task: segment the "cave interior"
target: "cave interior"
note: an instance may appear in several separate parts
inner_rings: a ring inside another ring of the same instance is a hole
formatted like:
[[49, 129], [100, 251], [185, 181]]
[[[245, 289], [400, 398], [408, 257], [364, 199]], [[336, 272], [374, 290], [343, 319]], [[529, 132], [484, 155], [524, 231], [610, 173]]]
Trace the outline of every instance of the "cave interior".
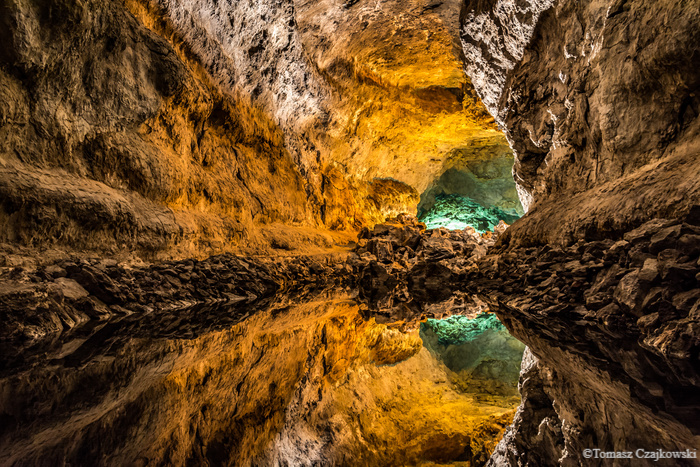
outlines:
[[5, 0], [0, 6], [0, 360], [0, 466], [86, 465], [381, 466], [459, 467], [700, 466], [700, 172], [700, 10], [696, 1], [577, 0]]

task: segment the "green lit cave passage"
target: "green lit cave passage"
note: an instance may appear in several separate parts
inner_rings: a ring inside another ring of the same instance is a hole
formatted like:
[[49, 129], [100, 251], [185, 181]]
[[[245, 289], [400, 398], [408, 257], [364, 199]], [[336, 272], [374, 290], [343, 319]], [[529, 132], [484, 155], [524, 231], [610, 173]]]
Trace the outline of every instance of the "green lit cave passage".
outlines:
[[470, 226], [480, 233], [492, 231], [501, 219], [509, 225], [521, 217], [516, 213], [509, 212], [497, 207], [484, 207], [467, 197], [459, 195], [438, 195], [433, 206], [429, 210], [419, 213], [419, 219], [426, 224], [428, 229], [443, 227], [453, 230], [460, 230]]
[[426, 348], [449, 369], [451, 378], [456, 386], [467, 392], [477, 394], [481, 397], [497, 397], [513, 398], [512, 403], [517, 404], [518, 396], [517, 387], [521, 363], [525, 346], [511, 335], [493, 313], [480, 313], [474, 317], [454, 315], [444, 319], [429, 319], [421, 324], [420, 335]]
[[424, 329], [429, 329], [438, 337], [438, 343], [444, 346], [453, 345], [458, 345], [468, 342], [473, 341], [488, 330], [504, 330], [505, 328], [500, 322], [495, 314], [489, 313], [480, 313], [476, 317], [472, 318], [462, 315], [454, 315], [441, 320], [437, 319], [428, 319], [422, 325]]
[[470, 225], [480, 233], [492, 231], [501, 219], [508, 224], [512, 224], [524, 214], [512, 175], [513, 157], [509, 151], [501, 150], [490, 159], [468, 160], [454, 156], [451, 167], [447, 168], [422, 194], [418, 209], [418, 217], [429, 228], [444, 227], [453, 230], [461, 230]]

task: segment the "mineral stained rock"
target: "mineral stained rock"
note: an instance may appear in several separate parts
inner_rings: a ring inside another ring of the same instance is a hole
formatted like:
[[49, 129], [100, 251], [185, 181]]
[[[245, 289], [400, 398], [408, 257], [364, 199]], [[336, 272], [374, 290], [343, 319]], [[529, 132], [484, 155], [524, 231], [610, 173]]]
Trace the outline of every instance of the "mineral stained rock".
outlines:
[[101, 252], [136, 251], [140, 256], [192, 257], [231, 251], [260, 252], [278, 242], [297, 249], [318, 242], [315, 235], [301, 235], [298, 227], [352, 231], [416, 208], [420, 194], [447, 170], [497, 155], [509, 162], [510, 150], [463, 73], [458, 34], [460, 3], [454, 0], [438, 4], [418, 0], [409, 5], [394, 1], [325, 2], [128, 0], [123, 2], [13, 1], [2, 4], [2, 40], [7, 46], [0, 56], [0, 218], [5, 226], [0, 236], [3, 243]]
[[[700, 12], [695, 1], [591, 0], [404, 1], [390, 0], [127, 0], [118, 2], [9, 0], [0, 5], [0, 313], [0, 405], [0, 463], [269, 464], [375, 465], [468, 462], [497, 466], [608, 465], [615, 462], [582, 457], [585, 449], [613, 451], [698, 449], [700, 316], [700, 118]], [[508, 364], [500, 367], [464, 342], [452, 344], [423, 328], [424, 347], [415, 333], [422, 320], [494, 312], [512, 335], [528, 346], [520, 373], [521, 404], [513, 421], [514, 357], [522, 348], [501, 331], [480, 333], [484, 347], [507, 346]], [[509, 227], [500, 221], [492, 231], [431, 229], [401, 212], [427, 211], [446, 196], [467, 196], [489, 209], [517, 210], [516, 193], [527, 214]], [[289, 300], [279, 294], [292, 288], [317, 293], [330, 287], [358, 289], [355, 297]], [[512, 156], [515, 188], [506, 177]], [[275, 252], [267, 258], [232, 255]], [[514, 421], [496, 448], [502, 427]]]
[[585, 236], [587, 230], [603, 232], [633, 226], [655, 216], [670, 217], [686, 212], [700, 194], [697, 157], [700, 122], [698, 118], [700, 77], [694, 64], [699, 55], [700, 15], [695, 2], [591, 1], [498, 1], [493, 6], [469, 1], [462, 25], [462, 40], [470, 57], [466, 70], [478, 92], [507, 135], [515, 154], [514, 174], [525, 209], [537, 208], [530, 221], [515, 227], [522, 238], [564, 240]]
[[505, 221], [511, 224], [520, 217], [517, 212], [506, 212], [497, 207], [487, 208], [468, 197], [456, 195], [438, 195], [432, 207], [428, 210], [420, 213], [419, 218], [429, 228], [444, 227], [451, 230], [462, 230], [468, 227], [474, 228], [481, 233], [491, 232], [501, 222]]
[[0, 58], [2, 115], [0, 129], [0, 192], [2, 196], [3, 241], [42, 248], [51, 244], [104, 251], [115, 249], [163, 250], [180, 243], [187, 254], [195, 254], [198, 249], [211, 252], [250, 237], [253, 222], [289, 222], [310, 217], [302, 178], [284, 147], [282, 132], [268, 117], [241, 99], [225, 95], [195, 63], [186, 59], [183, 49], [149, 30], [119, 2], [10, 2], [2, 4], [2, 41], [8, 45]]

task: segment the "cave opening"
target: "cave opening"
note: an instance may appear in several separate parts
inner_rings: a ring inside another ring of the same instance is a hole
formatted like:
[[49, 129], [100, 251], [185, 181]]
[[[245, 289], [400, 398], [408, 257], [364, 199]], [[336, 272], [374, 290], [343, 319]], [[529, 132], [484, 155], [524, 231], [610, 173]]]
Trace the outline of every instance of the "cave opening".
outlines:
[[460, 230], [470, 226], [480, 233], [492, 232], [502, 219], [508, 226], [524, 215], [524, 211], [520, 201], [512, 174], [513, 156], [508, 148], [499, 147], [497, 151], [493, 151], [476, 159], [467, 158], [461, 151], [454, 151], [447, 159], [446, 163], [449, 167], [438, 176], [421, 195], [417, 210], [417, 216], [429, 229], [443, 227], [453, 230]]

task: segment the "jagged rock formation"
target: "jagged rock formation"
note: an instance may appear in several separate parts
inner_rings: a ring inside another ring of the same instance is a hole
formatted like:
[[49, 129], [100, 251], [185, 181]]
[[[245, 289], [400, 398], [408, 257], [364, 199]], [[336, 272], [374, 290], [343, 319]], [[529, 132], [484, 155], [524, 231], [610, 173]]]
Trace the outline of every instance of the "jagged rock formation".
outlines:
[[[697, 429], [697, 385], [698, 319], [692, 311], [697, 301], [697, 215], [692, 207], [700, 203], [698, 91], [700, 76], [691, 64], [698, 55], [699, 12], [691, 2], [672, 3], [625, 0], [596, 2], [469, 2], [461, 31], [466, 50], [478, 58], [467, 67], [476, 88], [507, 135], [515, 153], [514, 173], [527, 214], [501, 237], [495, 253], [482, 259], [474, 281], [487, 279], [481, 296], [516, 336], [528, 345], [539, 362], [523, 366], [523, 403], [514, 424], [494, 455], [491, 465], [607, 465], [603, 459], [583, 459], [583, 448], [624, 451], [652, 446], [666, 450], [697, 449], [700, 444]], [[692, 459], [676, 465], [695, 465]]]
[[224, 95], [197, 63], [187, 59], [185, 51], [145, 28], [120, 2], [51, 2], [5, 2], [2, 7], [2, 39], [7, 45], [2, 56], [2, 140], [0, 144], [3, 241], [38, 247], [50, 243], [88, 249], [123, 249], [160, 250], [180, 242], [191, 255], [200, 248], [208, 252], [242, 240], [260, 241], [250, 237], [253, 222], [299, 222], [310, 218], [302, 179], [283, 144], [284, 136], [271, 119], [242, 99]]
[[510, 151], [485, 110], [475, 97], [472, 87], [462, 72], [462, 56], [458, 33], [461, 2], [452, 0], [437, 2], [418, 0], [407, 2], [394, 0], [372, 1], [295, 1], [299, 28], [303, 43], [314, 65], [339, 91], [340, 101], [335, 103], [334, 111], [343, 135], [350, 143], [349, 148], [333, 148], [333, 160], [344, 165], [351, 174], [363, 177], [390, 177], [407, 183], [422, 192], [445, 171], [454, 166], [462, 169], [466, 161], [486, 161], [495, 157], [510, 158]]
[[[699, 408], [700, 148], [699, 10], [693, 1], [645, 2], [641, 0], [351, 1], [120, 0], [115, 2], [8, 0], [0, 9], [0, 182], [0, 355], [0, 463], [189, 463], [367, 465], [465, 462], [495, 465], [607, 465], [603, 459], [584, 459], [582, 450], [697, 449]], [[494, 311], [512, 334], [528, 346], [520, 377], [521, 407], [497, 448], [502, 427], [512, 420], [512, 364], [505, 384], [476, 395], [472, 368], [453, 362], [462, 349], [448, 349], [425, 331], [426, 349], [415, 333], [422, 319]], [[438, 196], [463, 195], [500, 209], [517, 209], [513, 187], [504, 180], [511, 157], [504, 138], [514, 150], [514, 177], [527, 216], [494, 232], [430, 230], [402, 212], [429, 208]], [[284, 288], [346, 287], [358, 288], [351, 304], [322, 295], [325, 304], [269, 303]], [[219, 251], [276, 254], [266, 259], [224, 255], [198, 260]], [[317, 253], [321, 248], [333, 255], [280, 258], [292, 252]], [[177, 261], [142, 263], [167, 257]], [[347, 243], [360, 230], [356, 246]]]
[[470, 228], [454, 232], [443, 228], [425, 231], [425, 225], [408, 216], [403, 215], [392, 221], [377, 225], [372, 229], [363, 229], [359, 236], [358, 245], [348, 258], [348, 264], [356, 273], [361, 297], [369, 301], [370, 307], [386, 320], [397, 321], [404, 320], [408, 326], [415, 326], [417, 316], [446, 317], [456, 313], [469, 313], [482, 308], [470, 297], [459, 293], [458, 289], [451, 285], [463, 283], [469, 272], [477, 269], [477, 262], [505, 229], [506, 225], [501, 223], [495, 231], [483, 235]]
[[536, 357], [526, 348], [523, 355], [520, 378], [518, 389], [523, 401], [516, 412], [513, 424], [509, 427], [486, 465], [488, 467], [497, 467], [523, 465], [533, 465], [551, 466], [559, 464], [559, 460], [564, 449], [561, 422], [553, 406], [553, 402], [543, 389], [546, 385], [547, 377], [546, 370], [542, 373]]
[[[469, 229], [458, 234], [444, 229], [433, 230], [429, 236], [423, 234], [425, 227], [410, 216], [402, 215], [392, 222], [365, 229], [355, 252], [309, 256], [247, 258], [231, 255], [216, 255], [201, 261], [194, 259], [160, 262], [156, 265], [140, 262], [118, 262], [111, 259], [97, 260], [60, 261], [34, 269], [12, 268], [0, 275], [0, 318], [6, 325], [0, 333], [0, 348], [9, 366], [29, 349], [46, 345], [63, 334], [95, 320], [102, 321], [121, 316], [180, 313], [194, 306], [207, 306], [224, 303], [251, 302], [277, 294], [312, 289], [360, 287], [361, 297], [367, 300], [376, 318], [398, 326], [403, 308], [422, 309], [426, 306], [449, 299], [449, 304], [435, 306], [432, 312], [435, 317], [449, 316], [457, 310], [449, 288], [444, 288], [442, 281], [463, 279], [468, 270], [476, 268], [476, 260], [485, 254], [504, 227], [499, 228], [496, 234], [480, 235]], [[410, 312], [404, 328], [417, 328], [418, 322]], [[469, 298], [469, 306], [479, 307]], [[469, 251], [471, 258], [460, 257]]]
[[[687, 211], [699, 194], [697, 157], [700, 103], [697, 93], [700, 77], [692, 64], [698, 56], [699, 13], [692, 2], [671, 3], [624, 0], [596, 2], [537, 1], [519, 2], [504, 0], [491, 7], [479, 2], [467, 2], [468, 14], [461, 28], [466, 51], [473, 50], [476, 58], [467, 67], [476, 89], [509, 138], [516, 157], [514, 172], [525, 208], [538, 206], [530, 221], [516, 227], [521, 238], [568, 241], [592, 230], [602, 232], [631, 227], [655, 216], [672, 217]], [[570, 209], [563, 208], [560, 201], [569, 197]]]
[[14, 267], [8, 275], [0, 276], [0, 320], [6, 324], [0, 334], [0, 345], [7, 367], [22, 359], [22, 355], [34, 348], [41, 348], [61, 336], [94, 320], [103, 321], [134, 314], [141, 316], [156, 314], [165, 319], [173, 313], [186, 313], [189, 308], [226, 303], [252, 302], [289, 290], [321, 289], [331, 287], [342, 288], [353, 284], [353, 277], [347, 275], [348, 267], [343, 264], [343, 256], [297, 257], [272, 260], [268, 258], [260, 259], [244, 258], [231, 255], [217, 255], [202, 261], [188, 260], [173, 262], [162, 262], [157, 265], [118, 263], [114, 260], [67, 262], [60, 262], [32, 271]]
[[526, 1], [498, 0], [492, 3], [477, 0], [466, 2], [460, 28], [463, 50], [466, 58], [465, 69], [482, 101], [490, 112], [502, 123], [499, 113], [499, 103], [503, 94], [507, 76], [523, 57], [525, 50], [529, 43], [542, 12], [552, 6], [555, 0], [530, 0]]
[[499, 208], [487, 208], [470, 198], [457, 195], [438, 195], [430, 210], [421, 212], [419, 218], [429, 228], [435, 228], [444, 227], [451, 230], [461, 230], [470, 227], [481, 233], [490, 232], [502, 222], [512, 223], [520, 218], [519, 214], [512, 211], [507, 212]]
[[[583, 460], [583, 449], [629, 452], [656, 446], [666, 451], [682, 451], [696, 449], [700, 440], [698, 428], [700, 376], [697, 361], [700, 340], [698, 311], [700, 304], [700, 219], [696, 212], [689, 222], [653, 220], [617, 239], [576, 243], [567, 248], [548, 246], [525, 249], [504, 249], [481, 259], [478, 272], [466, 281], [502, 320], [514, 336], [525, 342], [540, 362], [523, 366], [524, 401], [514, 425], [494, 459], [494, 465], [542, 465], [543, 459], [562, 459], [556, 463], [578, 462], [599, 464], [601, 460]], [[535, 373], [540, 386], [534, 389], [529, 373]], [[684, 460], [674, 465], [696, 465], [694, 460]]]
[[[585, 449], [598, 449], [608, 452], [633, 452], [655, 446], [662, 450], [680, 452], [697, 449], [700, 437], [695, 421], [700, 417], [698, 393], [700, 382], [696, 359], [700, 348], [700, 287], [700, 206], [696, 206], [685, 218], [676, 220], [654, 219], [620, 237], [578, 242], [563, 248], [557, 245], [523, 248], [508, 244], [512, 237], [507, 229], [496, 243], [469, 230], [454, 232], [442, 230], [423, 231], [420, 225], [409, 222], [379, 225], [362, 233], [364, 239], [349, 261], [360, 274], [360, 291], [379, 309], [372, 312], [379, 319], [410, 324], [421, 317], [490, 310], [497, 313], [512, 334], [529, 346], [531, 352], [524, 361], [521, 378], [522, 404], [514, 422], [493, 456], [492, 465], [548, 465], [603, 462], [582, 458]], [[676, 465], [696, 465], [692, 459], [678, 460]], [[493, 245], [487, 252], [482, 243]], [[640, 465], [653, 462], [637, 459]]]
[[[44, 372], [41, 355], [65, 352], [66, 361], [92, 362], [95, 338], [79, 337], [96, 329], [89, 324], [111, 312], [119, 319], [105, 323], [109, 329], [125, 321], [130, 334], [164, 329], [165, 337], [178, 339], [185, 330], [191, 338], [201, 333], [228, 331], [266, 303], [243, 301], [229, 317], [203, 307], [176, 308], [187, 301], [202, 303], [224, 299], [239, 301], [246, 295], [268, 296], [286, 284], [341, 285], [356, 278], [369, 307], [352, 320], [391, 323], [392, 328], [413, 329], [420, 317], [495, 311], [513, 334], [530, 346], [532, 353], [524, 360], [520, 391], [523, 401], [514, 422], [494, 454], [493, 465], [550, 465], [561, 462], [580, 462], [583, 450], [592, 446], [607, 451], [631, 451], [659, 442], [663, 449], [683, 451], [696, 445], [698, 375], [694, 363], [700, 343], [697, 337], [698, 282], [700, 273], [700, 219], [695, 211], [685, 222], [655, 220], [625, 234], [624, 238], [576, 243], [569, 247], [511, 248], [502, 241], [489, 251], [494, 235], [481, 236], [467, 230], [458, 234], [440, 229], [426, 232], [414, 219], [403, 217], [365, 232], [356, 253], [329, 263], [297, 258], [272, 271], [267, 265], [231, 257], [215, 257], [205, 262], [184, 262], [128, 271], [116, 265], [69, 264], [42, 269], [35, 278], [19, 271], [15, 281], [40, 283], [33, 295], [3, 295], [3, 321], [13, 322], [12, 310], [28, 310], [31, 301], [50, 308], [36, 307], [38, 322], [16, 319], [10, 329], [25, 330], [24, 336], [3, 336], [4, 348], [24, 350], [20, 355], [4, 351], [3, 369]], [[280, 441], [266, 459], [316, 459], [323, 463], [343, 465], [367, 449], [366, 441], [349, 441], [341, 424], [330, 438], [316, 438], [332, 412], [347, 416], [362, 378], [355, 380], [352, 371], [330, 399], [316, 396], [320, 381], [293, 386], [296, 395], [275, 410], [287, 410], [290, 418], [268, 434]], [[484, 383], [474, 368], [463, 367], [474, 351], [441, 345], [439, 338], [423, 333], [426, 344], [445, 364], [449, 382], [469, 394], [480, 393], [480, 401], [511, 401], [502, 375]], [[457, 436], [442, 446], [444, 457], [425, 451], [421, 440], [402, 451], [408, 464], [420, 459], [465, 459], [455, 446], [465, 445], [467, 438]], [[414, 353], [415, 341], [405, 349], [393, 340], [407, 338], [399, 331], [373, 351], [373, 361], [401, 361]], [[371, 446], [390, 446], [397, 441], [382, 441], [388, 421], [375, 421]], [[380, 450], [363, 458], [370, 464], [385, 465], [394, 452]], [[350, 344], [343, 330], [328, 348], [328, 352], [340, 352]], [[423, 400], [419, 394], [392, 395], [392, 404]], [[36, 295], [43, 279], [48, 296], [60, 300], [52, 305]], [[362, 365], [362, 359], [342, 354], [344, 373], [348, 364]], [[123, 295], [125, 284], [141, 284], [132, 298]], [[363, 390], [381, 399], [383, 383]], [[36, 433], [11, 431], [8, 436], [34, 438]], [[186, 456], [193, 456], [191, 440], [183, 440]], [[77, 351], [63, 339], [78, 339]], [[477, 453], [469, 451], [483, 461], [484, 444]], [[409, 359], [409, 375], [419, 371]], [[418, 426], [412, 436], [427, 432]], [[489, 427], [489, 440], [498, 432]], [[57, 310], [56, 319], [51, 320], [50, 310]], [[379, 372], [375, 377], [396, 379]], [[495, 368], [503, 372], [504, 359]], [[59, 457], [85, 454], [58, 453]], [[245, 452], [258, 452], [250, 445]]]

